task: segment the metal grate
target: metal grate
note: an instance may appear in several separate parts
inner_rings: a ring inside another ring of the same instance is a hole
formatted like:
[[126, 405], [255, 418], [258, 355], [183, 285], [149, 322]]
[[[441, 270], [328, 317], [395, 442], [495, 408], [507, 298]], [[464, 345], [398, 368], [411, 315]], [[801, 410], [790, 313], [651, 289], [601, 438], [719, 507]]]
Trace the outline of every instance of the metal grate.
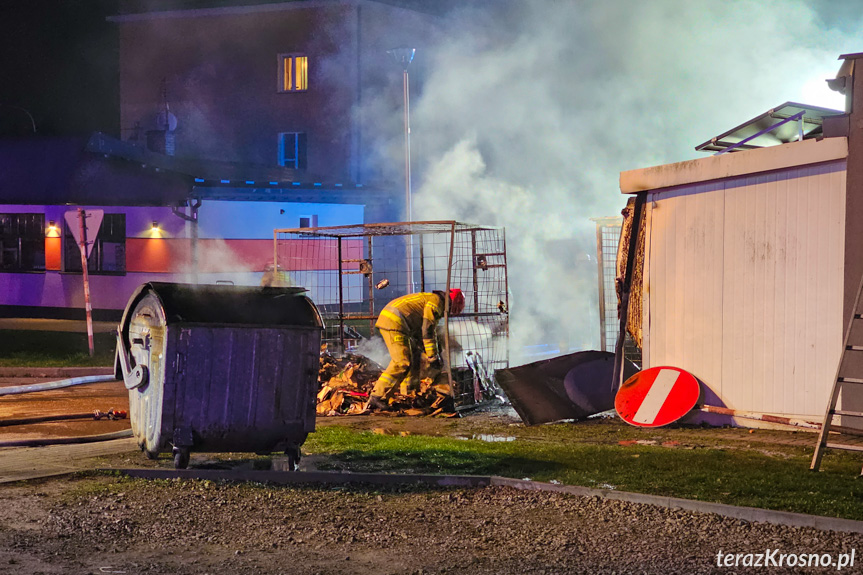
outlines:
[[[616, 262], [623, 217], [607, 217], [605, 218], [592, 218], [596, 225], [597, 243], [597, 255], [599, 279], [599, 307], [601, 338], [601, 351], [607, 351], [614, 352], [619, 332], [618, 301], [616, 290]], [[641, 350], [631, 341], [631, 337], [627, 334], [624, 345], [624, 357], [641, 367]]]
[[358, 352], [356, 348], [375, 335], [374, 324], [380, 311], [391, 300], [408, 293], [459, 288], [464, 292], [466, 303], [464, 313], [455, 317], [444, 317], [439, 328], [441, 347], [449, 359], [450, 373], [457, 405], [488, 399], [497, 392], [493, 379], [494, 370], [509, 367], [508, 280], [504, 229], [447, 221], [430, 221], [274, 230], [274, 267], [285, 281], [292, 285], [305, 287], [320, 311], [325, 324], [323, 340], [335, 355]]

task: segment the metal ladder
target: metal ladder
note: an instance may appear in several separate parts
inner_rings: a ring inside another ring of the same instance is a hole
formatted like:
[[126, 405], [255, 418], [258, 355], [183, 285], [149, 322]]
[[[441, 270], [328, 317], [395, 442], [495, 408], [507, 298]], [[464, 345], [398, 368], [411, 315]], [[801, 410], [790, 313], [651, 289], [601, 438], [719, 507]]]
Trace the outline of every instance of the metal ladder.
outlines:
[[[858, 334], [855, 339], [863, 341], [863, 311], [860, 307], [863, 290], [863, 277], [861, 277], [850, 320], [846, 328], [843, 343], [842, 352], [839, 359], [830, 398], [811, 463], [810, 469], [817, 471], [826, 448], [863, 452], [863, 445], [857, 445], [828, 442], [828, 437], [831, 429], [856, 435], [863, 435], [863, 431], [839, 426], [833, 425], [833, 417], [837, 415], [850, 417], [863, 418], [863, 412], [857, 411], [837, 410], [836, 407], [840, 393], [844, 386], [863, 386], [863, 378], [849, 376], [845, 361], [847, 352], [863, 352], [863, 345], [850, 345], [852, 333]], [[855, 375], [863, 376], [862, 372]], [[857, 356], [863, 358], [863, 354]], [[863, 476], [863, 468], [860, 475]]]

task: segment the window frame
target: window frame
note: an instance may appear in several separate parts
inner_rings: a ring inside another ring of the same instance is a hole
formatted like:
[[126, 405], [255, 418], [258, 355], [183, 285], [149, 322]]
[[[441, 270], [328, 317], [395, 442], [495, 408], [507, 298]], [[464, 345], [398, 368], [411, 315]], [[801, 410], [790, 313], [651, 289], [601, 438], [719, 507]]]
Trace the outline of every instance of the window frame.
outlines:
[[[45, 236], [45, 213], [19, 212], [13, 213], [5, 212], [0, 214], [0, 273], [44, 273], [46, 269]], [[5, 264], [6, 254], [15, 252], [15, 263], [9, 267]], [[12, 239], [12, 247], [6, 247], [6, 237]], [[23, 266], [21, 261], [27, 261], [29, 265]], [[7, 225], [12, 231], [6, 231]], [[9, 223], [3, 223], [8, 219]]]
[[[280, 93], [298, 93], [307, 92], [309, 87], [308, 74], [309, 67], [308, 56], [304, 53], [292, 52], [278, 54], [277, 59], [277, 91]], [[302, 80], [302, 86], [297, 81], [299, 76]], [[291, 65], [288, 69], [288, 61]]]
[[[278, 135], [278, 164], [282, 166], [298, 170], [302, 170], [307, 168], [307, 154], [308, 146], [306, 132], [280, 132]], [[287, 136], [293, 136], [293, 146], [288, 146], [286, 140]], [[286, 154], [289, 148], [293, 148], [292, 157], [288, 158]]]

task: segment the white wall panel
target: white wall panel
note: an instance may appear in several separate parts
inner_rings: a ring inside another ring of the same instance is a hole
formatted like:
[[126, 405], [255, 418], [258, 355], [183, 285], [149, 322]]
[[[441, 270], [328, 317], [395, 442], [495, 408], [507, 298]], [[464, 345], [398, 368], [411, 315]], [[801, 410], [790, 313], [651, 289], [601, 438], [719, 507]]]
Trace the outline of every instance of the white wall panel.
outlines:
[[692, 372], [720, 397], [721, 404], [739, 410], [800, 415], [823, 416], [841, 346], [842, 318], [845, 182], [844, 161], [681, 187], [672, 191], [650, 193], [649, 261], [645, 329], [649, 331], [646, 354], [650, 366], [673, 365]]
[[649, 332], [646, 352], [650, 366], [671, 365], [688, 370], [704, 381], [715, 381], [721, 379], [721, 339], [717, 337], [722, 320], [722, 265], [722, 247], [724, 191], [716, 183], [698, 185], [662, 194], [650, 194], [647, 204], [650, 219], [649, 236], [649, 258], [645, 331]]

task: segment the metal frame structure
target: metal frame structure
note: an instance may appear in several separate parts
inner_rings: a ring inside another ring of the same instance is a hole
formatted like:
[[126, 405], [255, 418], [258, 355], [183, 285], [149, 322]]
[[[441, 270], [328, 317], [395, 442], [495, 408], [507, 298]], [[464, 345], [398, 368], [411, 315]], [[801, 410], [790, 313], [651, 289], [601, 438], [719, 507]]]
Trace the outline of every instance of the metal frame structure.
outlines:
[[[466, 300], [465, 312], [456, 317], [450, 317], [447, 309], [440, 330], [445, 369], [458, 406], [460, 394], [473, 396], [476, 403], [495, 392], [494, 370], [509, 367], [509, 297], [504, 229], [452, 221], [420, 221], [274, 230], [274, 269], [285, 275], [290, 284], [305, 287], [321, 312], [325, 326], [323, 341], [337, 354], [353, 351], [365, 339], [375, 335], [374, 325], [380, 311], [392, 299], [408, 293], [459, 288], [464, 292]], [[457, 391], [467, 374], [473, 379], [471, 390]], [[453, 385], [453, 372], [459, 385]]]

